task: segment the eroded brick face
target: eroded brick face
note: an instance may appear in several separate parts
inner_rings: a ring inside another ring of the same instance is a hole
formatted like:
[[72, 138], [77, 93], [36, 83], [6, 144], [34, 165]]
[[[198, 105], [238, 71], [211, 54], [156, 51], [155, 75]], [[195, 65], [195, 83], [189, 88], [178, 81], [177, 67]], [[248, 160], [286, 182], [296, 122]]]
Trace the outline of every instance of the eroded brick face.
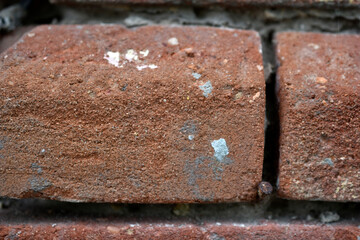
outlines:
[[203, 27], [146, 27], [131, 31], [119, 26], [41, 26], [26, 34], [22, 40], [0, 56], [0, 103], [2, 107], [0, 114], [1, 158], [0, 173], [0, 195], [11, 197], [40, 197], [70, 201], [123, 202], [196, 202], [247, 201], [256, 199], [257, 185], [261, 180], [264, 136], [264, 105], [265, 93], [260, 40], [257, 33], [250, 31], [225, 30]]
[[284, 198], [297, 199], [341, 201], [360, 201], [360, 98], [360, 35], [340, 35], [305, 33], [282, 33], [277, 35], [277, 52], [279, 64], [278, 74], [281, 134], [280, 141], [280, 156], [279, 195]]

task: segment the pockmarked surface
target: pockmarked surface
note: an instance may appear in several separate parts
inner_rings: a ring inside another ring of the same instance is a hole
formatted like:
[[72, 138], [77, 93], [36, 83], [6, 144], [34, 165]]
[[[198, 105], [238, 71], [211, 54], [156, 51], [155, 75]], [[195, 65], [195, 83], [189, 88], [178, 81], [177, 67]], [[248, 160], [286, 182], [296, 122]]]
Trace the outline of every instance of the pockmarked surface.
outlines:
[[260, 40], [258, 34], [252, 31], [241, 31], [203, 27], [145, 27], [134, 30], [128, 30], [120, 26], [41, 26], [28, 33], [15, 45], [0, 56], [0, 182], [0, 195], [19, 198], [38, 197], [71, 201], [150, 203], [248, 201], [256, 199], [257, 185], [261, 181], [264, 137], [265, 82], [263, 72]]
[[284, 198], [314, 200], [345, 201], [360, 201], [360, 44], [360, 35], [341, 35], [306, 33], [289, 33], [277, 34], [277, 56], [279, 64], [278, 74], [281, 134], [280, 139], [280, 150], [279, 195]]

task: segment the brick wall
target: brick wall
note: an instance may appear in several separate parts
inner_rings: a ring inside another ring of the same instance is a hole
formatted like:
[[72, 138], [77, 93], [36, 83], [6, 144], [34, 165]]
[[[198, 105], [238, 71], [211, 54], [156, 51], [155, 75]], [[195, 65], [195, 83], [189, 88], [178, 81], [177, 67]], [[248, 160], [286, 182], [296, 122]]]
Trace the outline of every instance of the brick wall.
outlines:
[[[3, 19], [0, 46], [0, 163], [0, 237], [7, 239], [292, 239], [360, 239], [360, 74], [360, 2], [354, 1], [53, 1], [47, 2], [37, 1], [21, 2], [16, 7], [27, 13], [19, 17], [12, 14], [10, 3], [5, 2], [0, 15]], [[6, 21], [18, 17], [11, 29]]]

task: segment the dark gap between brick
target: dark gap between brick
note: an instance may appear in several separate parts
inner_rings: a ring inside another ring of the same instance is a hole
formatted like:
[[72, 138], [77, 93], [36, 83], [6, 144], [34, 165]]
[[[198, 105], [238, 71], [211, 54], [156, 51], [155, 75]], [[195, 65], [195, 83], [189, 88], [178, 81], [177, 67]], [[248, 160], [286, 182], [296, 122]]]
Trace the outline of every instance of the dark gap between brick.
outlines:
[[267, 181], [273, 186], [277, 185], [276, 184], [278, 172], [279, 158], [279, 144], [280, 124], [278, 110], [278, 102], [276, 94], [276, 70], [275, 47], [273, 44], [274, 31], [269, 31], [268, 35], [262, 36], [262, 42], [264, 59], [264, 63], [266, 82], [266, 104], [265, 139], [264, 155], [263, 166], [263, 176], [262, 174], [263, 181]]
[[175, 222], [179, 221], [200, 224], [207, 222], [260, 223], [264, 220], [270, 220], [281, 223], [296, 223], [298, 222], [311, 224], [322, 223], [332, 223], [322, 216], [327, 212], [338, 215], [340, 219], [333, 223], [358, 223], [360, 220], [360, 203], [344, 203], [313, 201], [296, 201], [277, 199], [268, 202], [248, 203], [193, 204], [120, 204], [98, 203], [74, 203], [49, 200], [29, 199], [18, 200], [12, 199], [0, 199], [2, 207], [0, 210], [0, 223], [47, 222], [57, 223], [71, 221], [81, 220], [93, 222], [107, 222], [112, 221], [133, 223], [150, 221], [153, 222]]

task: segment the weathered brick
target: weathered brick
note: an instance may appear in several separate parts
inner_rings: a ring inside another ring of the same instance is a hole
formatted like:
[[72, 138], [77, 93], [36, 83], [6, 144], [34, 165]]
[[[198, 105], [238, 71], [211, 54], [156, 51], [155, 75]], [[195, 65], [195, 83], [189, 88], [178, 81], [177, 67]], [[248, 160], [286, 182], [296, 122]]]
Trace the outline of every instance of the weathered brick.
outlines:
[[280, 158], [279, 195], [283, 198], [340, 201], [360, 201], [360, 65], [360, 35], [340, 35], [308, 33], [282, 33], [277, 35], [277, 55], [279, 64], [278, 75], [281, 131], [280, 144]]
[[202, 27], [145, 27], [132, 31], [119, 26], [41, 26], [28, 33], [21, 41], [0, 56], [0, 100], [1, 104], [0, 131], [1, 140], [0, 195], [11, 197], [40, 197], [72, 201], [123, 202], [210, 202], [255, 200], [257, 193], [257, 186], [261, 180], [264, 136], [264, 81], [260, 41], [258, 34], [252, 31], [240, 31]]
[[77, 0], [50, 0], [50, 2], [55, 3], [80, 4], [107, 5], [149, 5], [183, 5], [206, 6], [212, 5], [231, 6], [239, 7], [246, 6], [275, 6], [306, 7], [310, 6], [319, 7], [360, 7], [360, 0], [184, 0], [119, 0]]
[[186, 222], [164, 223], [134, 222], [133, 224], [112, 222], [107, 223], [85, 222], [78, 222], [59, 223], [54, 222], [48, 223], [40, 223], [12, 224], [0, 225], [0, 238], [5, 239], [106, 239], [190, 239], [208, 239], [212, 240], [223, 239], [231, 240], [232, 239], [280, 240], [285, 239], [301, 240], [306, 239], [329, 240], [357, 240], [360, 236], [360, 229], [354, 225], [313, 225], [297, 223], [291, 224], [279, 224], [270, 222], [258, 225], [230, 223], [206, 223], [199, 225]]

